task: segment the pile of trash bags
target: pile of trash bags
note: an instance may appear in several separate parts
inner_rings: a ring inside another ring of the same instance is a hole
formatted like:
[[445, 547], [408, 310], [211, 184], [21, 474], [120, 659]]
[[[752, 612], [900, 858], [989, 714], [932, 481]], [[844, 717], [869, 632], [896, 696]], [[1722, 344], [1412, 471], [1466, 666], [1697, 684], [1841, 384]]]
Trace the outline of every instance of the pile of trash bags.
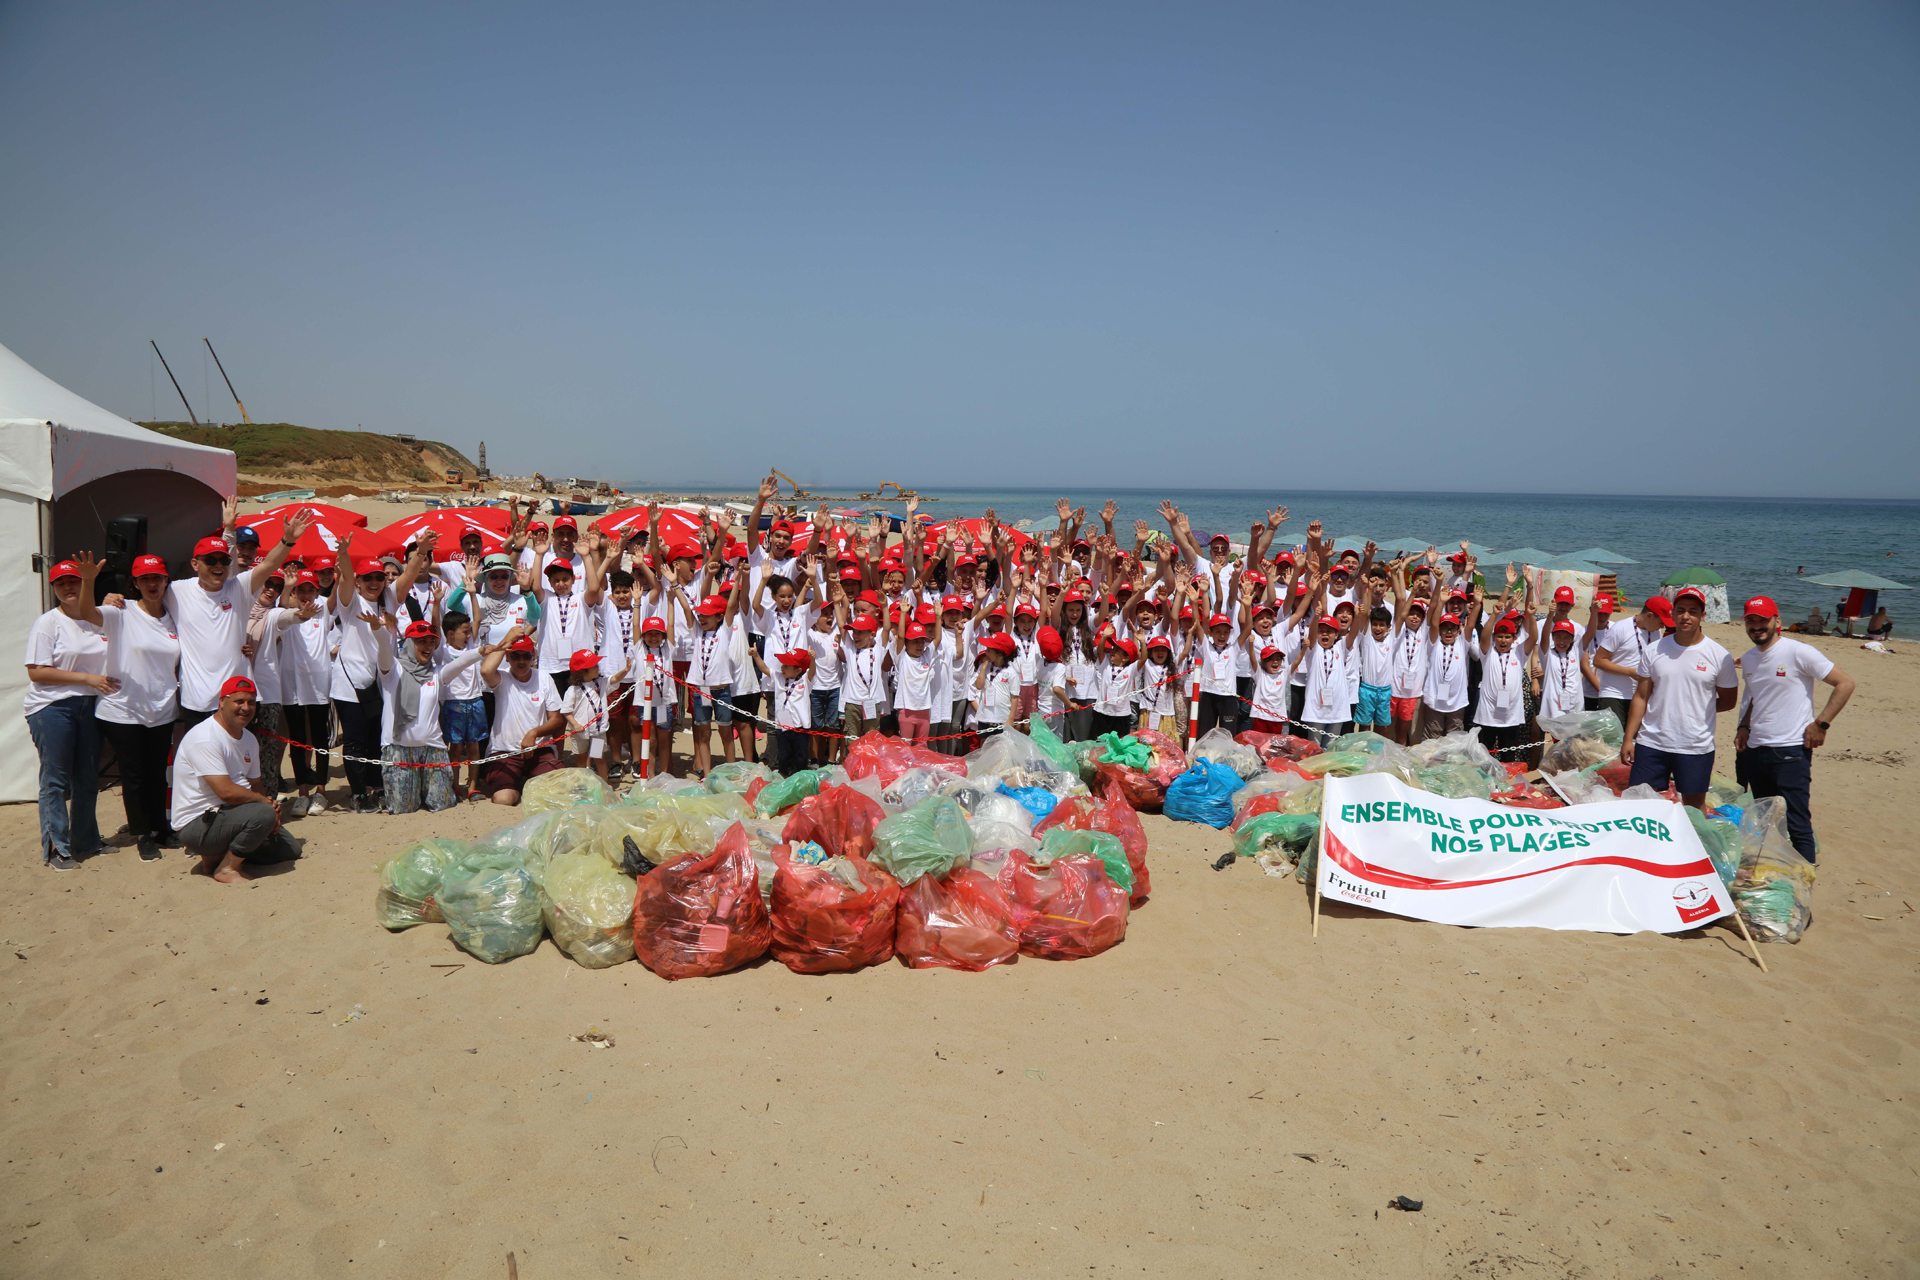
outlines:
[[[1096, 797], [1100, 753], [1040, 731], [1000, 733], [965, 758], [945, 757], [875, 734], [859, 740], [849, 765], [779, 777], [759, 764], [718, 765], [704, 782], [658, 776], [619, 794], [585, 770], [560, 770], [529, 783], [519, 819], [474, 841], [424, 839], [379, 865], [375, 920], [393, 932], [443, 920], [455, 945], [489, 964], [535, 951], [544, 936], [582, 967], [605, 968], [635, 959], [668, 980], [719, 975], [769, 956], [799, 973], [845, 972], [899, 958], [907, 966], [981, 970], [1028, 956], [1055, 959], [1089, 958], [1123, 941], [1130, 912], [1150, 896], [1146, 833], [1133, 806], [1109, 789]], [[1179, 748], [1164, 740], [1115, 745], [1150, 772]]]
[[1811, 888], [1816, 875], [1815, 866], [1794, 849], [1787, 832], [1785, 800], [1778, 796], [1751, 801], [1745, 808], [1738, 827], [1741, 849], [1738, 871], [1730, 886], [1737, 908], [1758, 941], [1797, 943], [1811, 921]]
[[1617, 716], [1609, 710], [1571, 712], [1559, 717], [1541, 718], [1537, 723], [1553, 740], [1543, 753], [1541, 767], [1544, 772], [1555, 774], [1606, 764], [1617, 759], [1624, 737], [1624, 730]]

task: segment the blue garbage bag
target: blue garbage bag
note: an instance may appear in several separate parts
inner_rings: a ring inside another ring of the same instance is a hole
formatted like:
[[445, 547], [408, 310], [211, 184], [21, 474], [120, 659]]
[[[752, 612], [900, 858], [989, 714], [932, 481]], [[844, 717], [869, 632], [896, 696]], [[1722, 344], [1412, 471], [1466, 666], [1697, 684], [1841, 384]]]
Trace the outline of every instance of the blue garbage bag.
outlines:
[[1046, 818], [1057, 804], [1060, 798], [1046, 789], [1034, 787], [1012, 788], [1001, 782], [997, 787], [998, 792], [1014, 799], [1031, 813], [1036, 823]]
[[1200, 760], [1168, 785], [1163, 810], [1164, 816], [1173, 820], [1202, 823], [1218, 828], [1228, 827], [1233, 819], [1232, 794], [1247, 784], [1232, 767], [1209, 760]]

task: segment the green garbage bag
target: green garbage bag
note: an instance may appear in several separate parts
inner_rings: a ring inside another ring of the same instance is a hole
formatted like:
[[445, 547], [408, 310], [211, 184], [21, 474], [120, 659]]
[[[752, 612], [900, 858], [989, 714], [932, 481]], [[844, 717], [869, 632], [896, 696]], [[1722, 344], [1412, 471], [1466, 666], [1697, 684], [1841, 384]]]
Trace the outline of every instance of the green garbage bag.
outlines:
[[1316, 829], [1304, 853], [1300, 856], [1295, 868], [1295, 877], [1298, 883], [1311, 886], [1315, 881], [1321, 841], [1321, 832]]
[[770, 784], [778, 779], [779, 774], [761, 763], [740, 761], [717, 765], [709, 770], [705, 783], [706, 790], [715, 793], [725, 792], [739, 794], [746, 792], [754, 779], [764, 779]]
[[550, 860], [545, 870], [543, 920], [559, 949], [585, 968], [602, 968], [634, 959], [633, 923], [636, 882], [595, 851], [585, 850], [564, 854]]
[[1335, 776], [1340, 777], [1352, 776], [1365, 771], [1373, 759], [1373, 753], [1362, 751], [1339, 751], [1329, 750], [1300, 762], [1295, 766], [1300, 772], [1313, 777]]
[[530, 780], [522, 791], [522, 809], [531, 814], [584, 804], [605, 804], [614, 798], [605, 782], [592, 769], [568, 768], [553, 771]]
[[390, 857], [380, 868], [381, 883], [376, 895], [376, 919], [384, 927], [395, 932], [423, 923], [442, 922], [444, 917], [435, 899], [446, 868], [471, 847], [464, 842], [429, 837]]
[[1110, 732], [1100, 736], [1098, 740], [1104, 749], [1101, 759], [1106, 763], [1117, 764], [1130, 768], [1145, 770], [1150, 766], [1152, 759], [1151, 749], [1132, 736], [1122, 737], [1116, 733]]
[[973, 841], [964, 810], [953, 798], [933, 795], [905, 811], [885, 818], [874, 829], [875, 848], [870, 860], [889, 872], [904, 886], [926, 875], [942, 876], [970, 861]]
[[455, 944], [486, 963], [498, 963], [535, 950], [543, 934], [544, 896], [540, 887], [541, 865], [536, 856], [526, 851], [481, 844], [455, 861], [445, 872], [438, 900]]
[[1244, 823], [1235, 834], [1234, 848], [1237, 855], [1253, 858], [1263, 852], [1281, 851], [1296, 855], [1305, 850], [1320, 827], [1317, 814], [1294, 814], [1271, 812], [1258, 815]]
[[1099, 858], [1104, 865], [1109, 876], [1125, 894], [1131, 896], [1135, 877], [1121, 841], [1117, 836], [1104, 831], [1055, 827], [1045, 833], [1039, 853], [1030, 858], [1037, 865], [1048, 865], [1057, 858], [1089, 854]]
[[768, 784], [758, 794], [754, 802], [755, 809], [761, 816], [774, 816], [798, 803], [804, 798], [817, 794], [822, 783], [827, 779], [828, 770], [800, 770], [791, 776]]
[[1104, 748], [1101, 743], [1090, 741], [1080, 741], [1068, 745], [1068, 750], [1073, 760], [1076, 772], [1083, 782], [1091, 783], [1097, 775], [1096, 764]]
[[1360, 731], [1342, 735], [1334, 739], [1326, 749], [1330, 751], [1361, 751], [1372, 756], [1384, 753], [1387, 748], [1399, 745], [1382, 735], [1371, 731]]
[[1448, 798], [1472, 798], [1486, 800], [1491, 799], [1492, 789], [1491, 781], [1485, 773], [1471, 765], [1462, 763], [1446, 763], [1417, 768], [1415, 772], [1416, 785], [1434, 794]]
[[1028, 736], [1056, 767], [1072, 775], [1079, 776], [1081, 772], [1080, 760], [1045, 724], [1040, 718], [1034, 717], [1030, 723]]
[[1743, 849], [1739, 826], [1724, 819], [1710, 816], [1690, 806], [1682, 806], [1723, 883], [1731, 886], [1738, 876]]

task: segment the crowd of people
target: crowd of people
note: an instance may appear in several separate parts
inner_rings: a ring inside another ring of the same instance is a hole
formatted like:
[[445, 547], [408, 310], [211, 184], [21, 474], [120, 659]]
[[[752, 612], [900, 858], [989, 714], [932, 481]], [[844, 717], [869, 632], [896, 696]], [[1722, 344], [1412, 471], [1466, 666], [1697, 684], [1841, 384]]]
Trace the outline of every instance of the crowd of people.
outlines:
[[[101, 564], [85, 552], [50, 569], [56, 603], [29, 636], [26, 714], [40, 758], [41, 854], [48, 865], [66, 869], [103, 846], [94, 811], [102, 741], [114, 749], [128, 830], [144, 860], [184, 843], [218, 881], [298, 855], [283, 821], [341, 805], [357, 812], [443, 810], [464, 800], [513, 806], [530, 780], [570, 763], [616, 782], [647, 769], [702, 777], [715, 762], [763, 758], [785, 774], [843, 758], [848, 741], [875, 730], [960, 756], [991, 732], [1040, 720], [1067, 742], [1149, 727], [1178, 736], [1220, 728], [1331, 737], [1368, 727], [1403, 744], [1473, 728], [1501, 759], [1539, 759], [1541, 719], [1605, 708], [1622, 720], [1633, 778], [1701, 804], [1713, 763], [1714, 716], [1733, 708], [1744, 666], [1738, 768], [1753, 793], [1786, 795], [1795, 843], [1811, 857], [1810, 759], [1853, 684], [1812, 647], [1780, 637], [1777, 608], [1759, 596], [1744, 611], [1754, 648], [1738, 662], [1701, 630], [1706, 599], [1690, 587], [1632, 610], [1601, 592], [1578, 618], [1571, 587], [1537, 601], [1524, 565], [1485, 578], [1468, 547], [1381, 559], [1373, 545], [1338, 552], [1315, 520], [1297, 544], [1281, 539], [1284, 506], [1252, 525], [1242, 552], [1225, 532], [1198, 536], [1173, 503], [1161, 503], [1164, 534], [1138, 520], [1124, 545], [1109, 501], [1094, 524], [1061, 499], [1055, 527], [1032, 537], [995, 517], [927, 526], [911, 499], [898, 541], [884, 524], [774, 508], [777, 481], [769, 476], [739, 533], [730, 509], [702, 517], [697, 532], [663, 535], [663, 508], [613, 534], [517, 509], [497, 550], [476, 530], [446, 549], [430, 530], [396, 557], [355, 556], [350, 532], [331, 555], [291, 557], [308, 521], [296, 512], [265, 553], [229, 502], [222, 531], [199, 540], [183, 578], [154, 555], [133, 562], [128, 596], [97, 590]], [[335, 742], [342, 756], [345, 793], [328, 796]], [[1812, 686], [1834, 686], [1817, 718]], [[690, 754], [673, 753], [679, 728], [689, 730]]]

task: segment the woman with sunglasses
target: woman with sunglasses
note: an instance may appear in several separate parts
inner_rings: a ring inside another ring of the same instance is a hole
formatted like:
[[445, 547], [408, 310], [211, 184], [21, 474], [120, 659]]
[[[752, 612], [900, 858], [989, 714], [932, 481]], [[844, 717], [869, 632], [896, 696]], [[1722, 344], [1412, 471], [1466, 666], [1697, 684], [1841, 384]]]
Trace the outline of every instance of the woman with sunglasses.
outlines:
[[116, 693], [119, 683], [105, 674], [108, 641], [96, 615], [91, 623], [73, 615], [83, 592], [90, 608], [97, 565], [60, 561], [48, 572], [58, 606], [38, 617], [29, 631], [25, 659], [29, 682], [24, 701], [25, 716], [40, 759], [39, 786], [40, 847], [44, 865], [66, 871], [101, 849], [96, 813], [98, 761], [101, 737], [95, 713], [100, 696]]

